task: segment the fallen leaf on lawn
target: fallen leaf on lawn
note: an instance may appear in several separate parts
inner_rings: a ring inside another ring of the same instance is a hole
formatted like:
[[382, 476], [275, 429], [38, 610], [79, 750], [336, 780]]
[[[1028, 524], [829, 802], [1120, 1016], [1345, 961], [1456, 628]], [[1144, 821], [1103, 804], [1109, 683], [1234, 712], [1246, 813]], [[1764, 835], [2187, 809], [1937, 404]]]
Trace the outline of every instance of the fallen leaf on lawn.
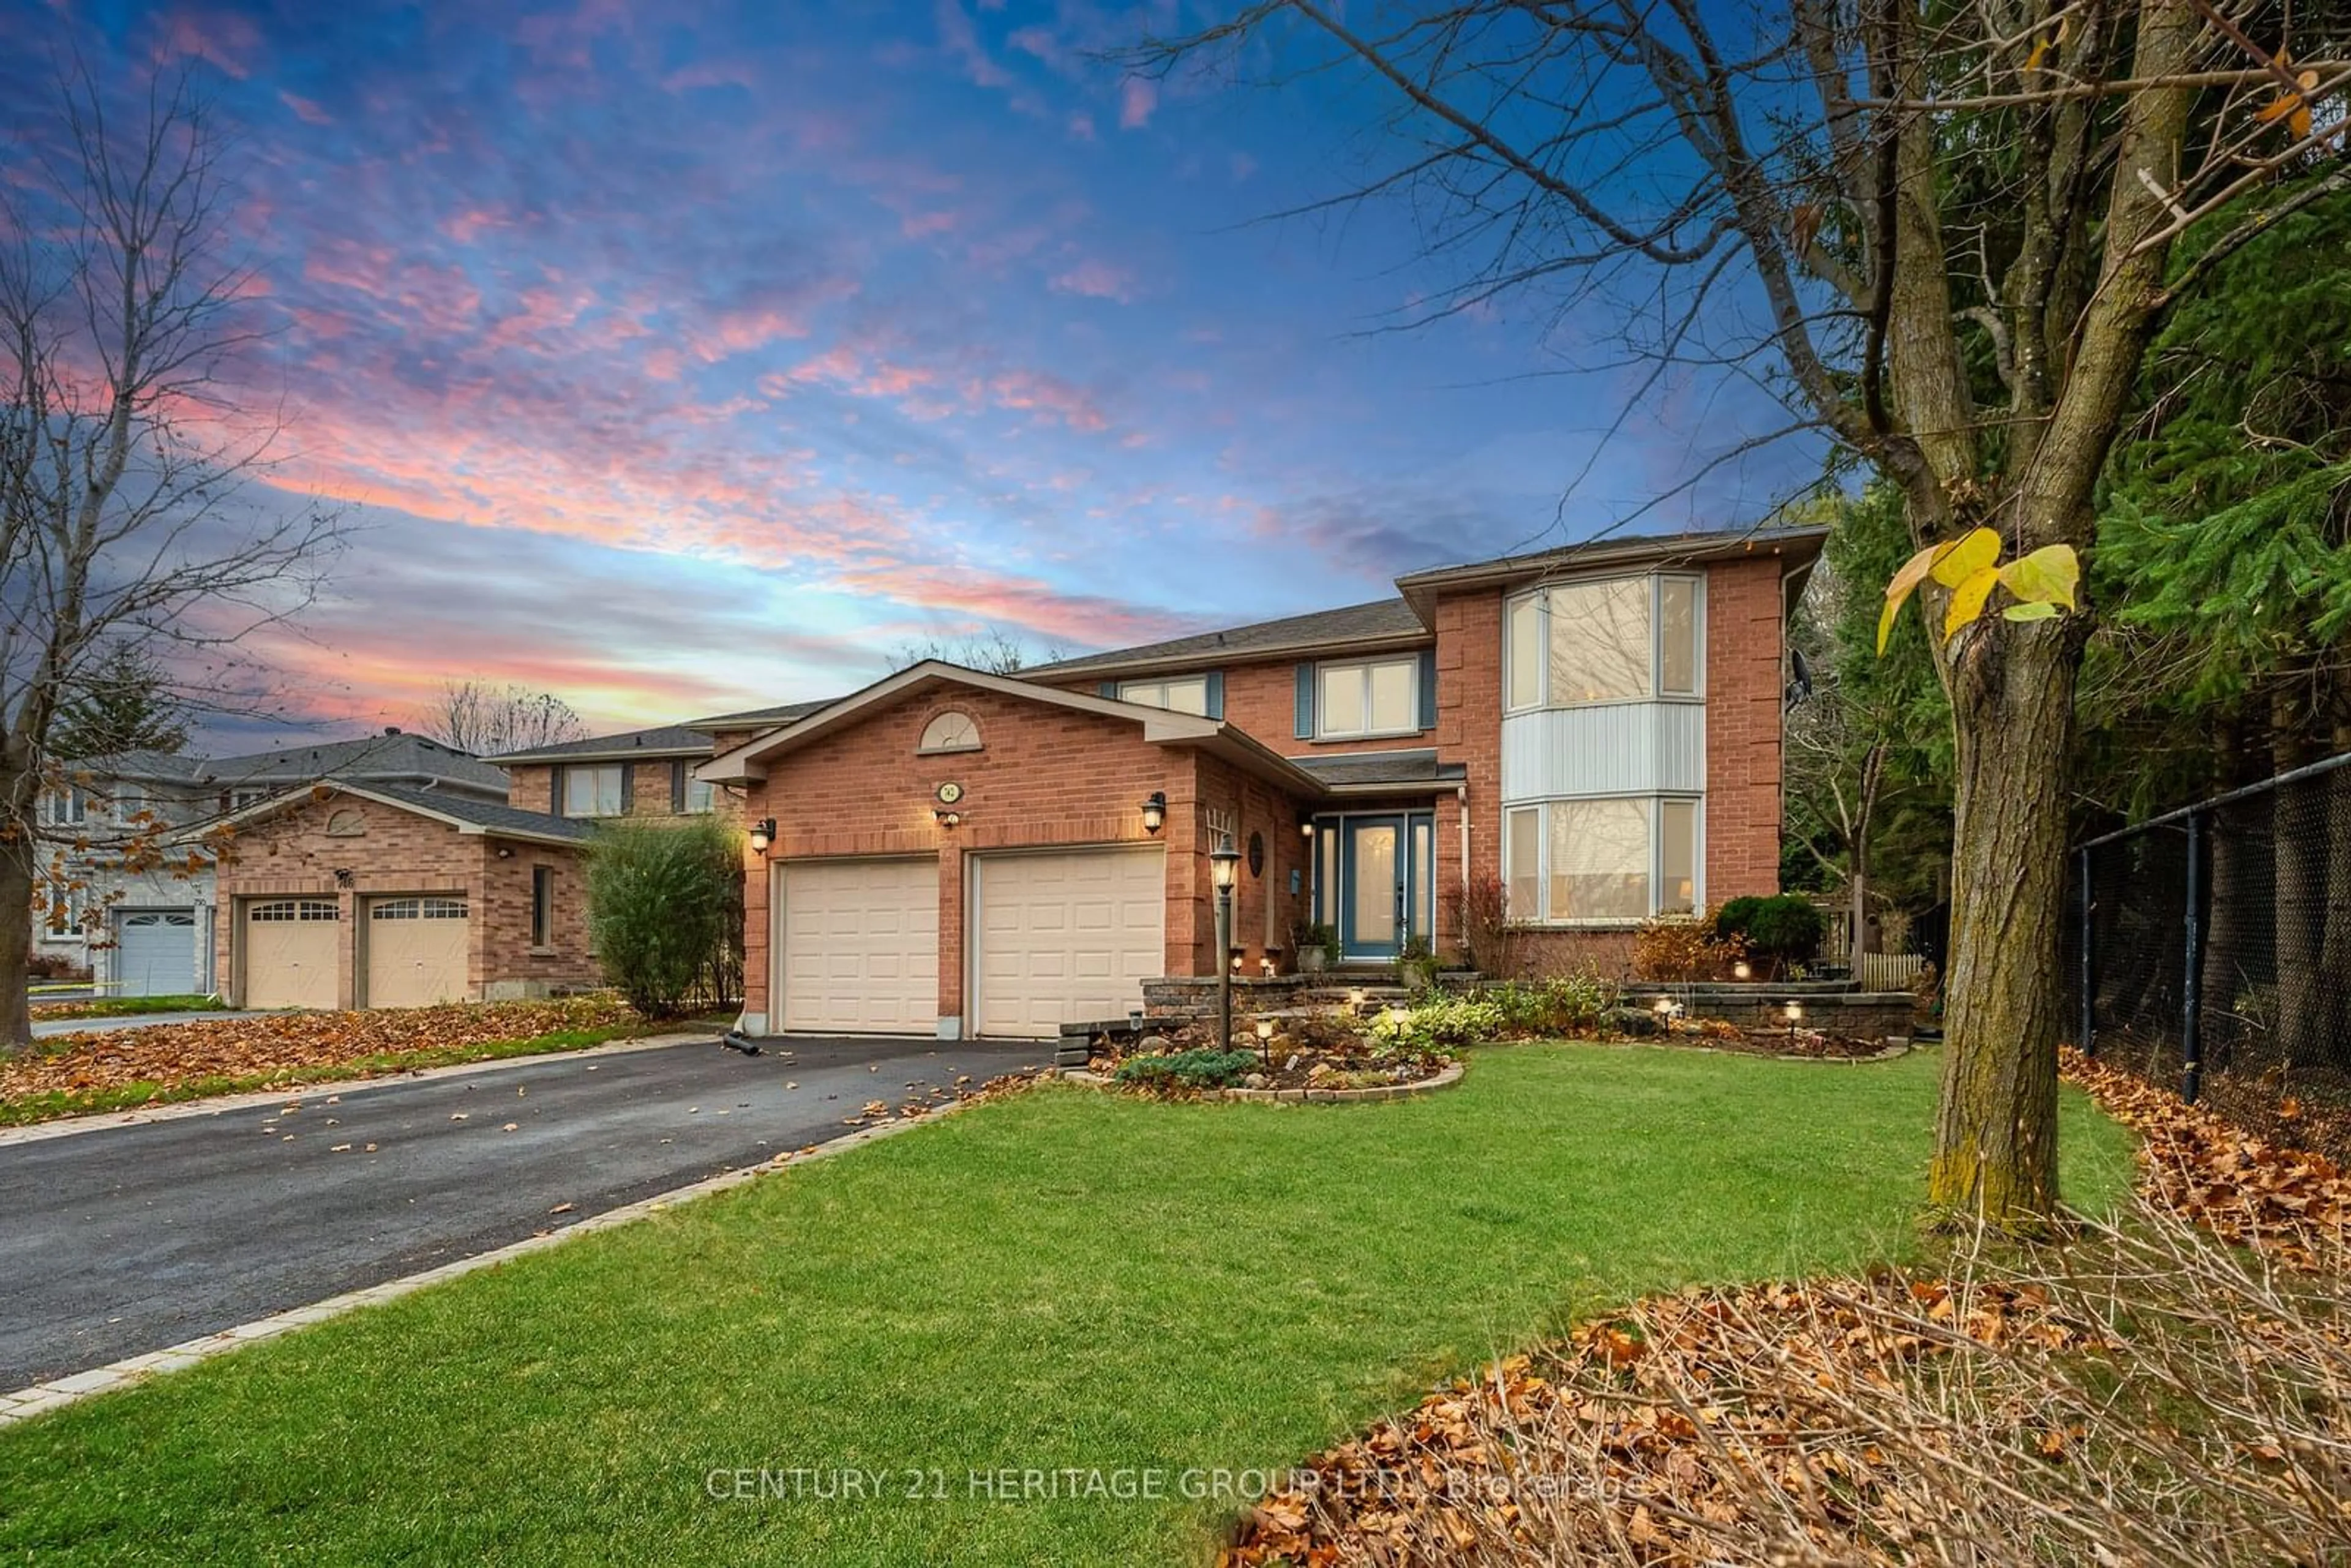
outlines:
[[788, 1081], [785, 1086], [788, 1089], [795, 1089], [799, 1086], [796, 1081]]
[[577, 1207], [575, 1203], [567, 1201], [551, 1208], [549, 1212], [552, 1215], [558, 1215], [572, 1211]]

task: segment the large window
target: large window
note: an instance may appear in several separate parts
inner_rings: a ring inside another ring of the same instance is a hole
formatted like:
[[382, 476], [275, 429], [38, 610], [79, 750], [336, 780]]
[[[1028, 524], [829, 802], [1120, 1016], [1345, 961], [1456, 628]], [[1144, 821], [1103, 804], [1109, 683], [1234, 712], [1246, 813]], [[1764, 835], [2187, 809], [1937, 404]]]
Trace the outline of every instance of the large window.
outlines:
[[1420, 729], [1418, 711], [1419, 659], [1416, 656], [1361, 663], [1324, 664], [1317, 665], [1315, 718], [1317, 739], [1334, 739], [1411, 734]]
[[563, 768], [562, 815], [572, 818], [597, 818], [621, 816], [626, 810], [623, 789], [624, 775], [621, 763], [597, 766], [572, 766]]
[[1646, 699], [1656, 695], [1693, 698], [1701, 693], [1702, 580], [1687, 577], [1640, 577], [1555, 584], [1513, 599], [1505, 609], [1506, 706], [1511, 711]]
[[1209, 680], [1205, 674], [1179, 677], [1122, 682], [1117, 689], [1120, 701], [1198, 716], [1207, 716], [1209, 708]]
[[1635, 798], [1559, 800], [1508, 809], [1505, 831], [1505, 876], [1511, 919], [1548, 923], [1619, 923], [1696, 911], [1698, 902], [1698, 810], [1695, 800]]

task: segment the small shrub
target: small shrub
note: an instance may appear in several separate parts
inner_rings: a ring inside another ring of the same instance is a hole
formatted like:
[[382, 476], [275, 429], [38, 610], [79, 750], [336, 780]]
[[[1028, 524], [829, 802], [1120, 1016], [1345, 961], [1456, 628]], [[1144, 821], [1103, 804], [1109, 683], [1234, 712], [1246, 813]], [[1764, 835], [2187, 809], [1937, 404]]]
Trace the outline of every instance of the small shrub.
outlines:
[[1744, 936], [1750, 950], [1785, 964], [1807, 962], [1817, 955], [1826, 932], [1826, 918], [1809, 899], [1794, 894], [1783, 894], [1759, 901], [1747, 921]]
[[1398, 983], [1416, 991], [1426, 992], [1436, 988], [1442, 964], [1435, 956], [1428, 941], [1424, 937], [1416, 936], [1407, 938], [1402, 946], [1395, 965]]
[[1458, 915], [1471, 966], [1489, 977], [1515, 982], [1524, 970], [1520, 929], [1510, 920], [1506, 885], [1499, 876], [1488, 874], [1472, 879], [1466, 894], [1452, 894], [1449, 899]]
[[1502, 1036], [1508, 1020], [1504, 1008], [1494, 1000], [1476, 996], [1449, 996], [1433, 995], [1410, 1008], [1384, 1012], [1373, 1021], [1368, 1034], [1376, 1046], [1399, 1050], [1428, 1051], [1488, 1041]]
[[739, 1000], [743, 946], [741, 849], [735, 831], [716, 821], [632, 821], [622, 820], [600, 824], [589, 846], [587, 886], [593, 946], [606, 978], [640, 1012], [652, 1019], [676, 1017], [698, 1006], [723, 1006]]
[[1117, 1082], [1147, 1087], [1221, 1088], [1234, 1086], [1260, 1063], [1256, 1052], [1246, 1051], [1221, 1051], [1207, 1048], [1197, 1048], [1166, 1054], [1132, 1057], [1121, 1062], [1113, 1074]]
[[88, 981], [92, 976], [89, 967], [66, 955], [34, 953], [28, 958], [26, 966], [27, 978], [39, 981]]
[[1762, 901], [1750, 897], [1732, 900], [1718, 909], [1695, 917], [1668, 916], [1645, 921], [1636, 932], [1632, 956], [1635, 977], [1649, 980], [1685, 983], [1731, 978], [1737, 962], [1750, 955], [1742, 924]]
[[1545, 1027], [1563, 1031], [1591, 1027], [1617, 1002], [1617, 987], [1589, 970], [1574, 976], [1555, 977], [1542, 988], [1541, 999]]

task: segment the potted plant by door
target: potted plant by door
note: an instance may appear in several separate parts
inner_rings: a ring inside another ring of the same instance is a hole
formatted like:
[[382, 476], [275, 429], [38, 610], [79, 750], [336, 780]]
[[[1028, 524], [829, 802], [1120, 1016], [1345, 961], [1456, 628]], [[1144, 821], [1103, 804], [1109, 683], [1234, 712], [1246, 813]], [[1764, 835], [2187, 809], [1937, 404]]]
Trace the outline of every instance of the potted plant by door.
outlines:
[[1320, 925], [1304, 925], [1293, 929], [1292, 946], [1300, 973], [1314, 974], [1322, 972], [1337, 961], [1338, 945], [1335, 933], [1330, 926]]

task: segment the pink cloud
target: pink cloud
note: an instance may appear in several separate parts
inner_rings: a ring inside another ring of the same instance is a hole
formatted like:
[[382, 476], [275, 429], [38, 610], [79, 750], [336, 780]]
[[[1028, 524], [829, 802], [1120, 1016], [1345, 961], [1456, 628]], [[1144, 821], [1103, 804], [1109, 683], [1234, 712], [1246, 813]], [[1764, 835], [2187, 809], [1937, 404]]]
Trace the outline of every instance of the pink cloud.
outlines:
[[250, 74], [252, 57], [261, 48], [258, 30], [250, 19], [233, 14], [181, 10], [168, 18], [160, 51], [164, 59], [174, 56], [202, 58], [232, 78], [243, 79]]
[[1156, 83], [1145, 78], [1129, 77], [1123, 82], [1121, 91], [1120, 126], [1126, 130], [1140, 129], [1147, 124], [1157, 105], [1158, 90]]
[[1001, 373], [987, 381], [987, 391], [998, 407], [1052, 414], [1072, 430], [1097, 434], [1108, 428], [1109, 419], [1097, 403], [1081, 389], [1060, 378], [1043, 373], [1016, 371]]
[[320, 105], [310, 99], [286, 90], [281, 90], [278, 95], [283, 104], [303, 120], [313, 125], [325, 126], [334, 123], [332, 118]]
[[1083, 111], [1075, 111], [1070, 117], [1067, 123], [1068, 133], [1075, 141], [1091, 143], [1097, 140], [1097, 132], [1092, 115]]
[[1050, 286], [1054, 291], [1094, 298], [1109, 299], [1123, 303], [1132, 302], [1134, 281], [1129, 273], [1097, 260], [1088, 259], [1050, 279]]

